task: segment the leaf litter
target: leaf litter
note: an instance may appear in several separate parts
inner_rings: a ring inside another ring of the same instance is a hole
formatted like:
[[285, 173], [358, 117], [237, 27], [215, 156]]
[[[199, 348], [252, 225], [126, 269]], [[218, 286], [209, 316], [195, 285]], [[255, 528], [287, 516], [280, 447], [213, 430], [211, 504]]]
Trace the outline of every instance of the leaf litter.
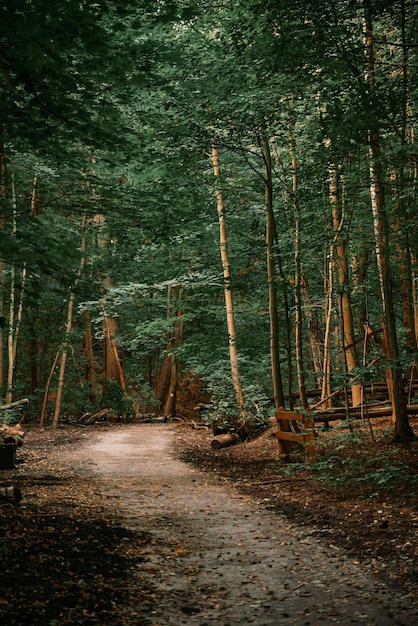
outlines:
[[[243, 445], [214, 453], [208, 446], [208, 433], [163, 425], [64, 427], [52, 432], [30, 428], [16, 469], [4, 473], [4, 478], [22, 487], [22, 503], [0, 505], [1, 554], [2, 558], [0, 620], [11, 625], [106, 624], [196, 625], [253, 623], [262, 626], [274, 624], [412, 624], [417, 622], [416, 583], [411, 571], [416, 541], [406, 501], [372, 503], [347, 497], [341, 487], [335, 492], [299, 476], [294, 480], [285, 475], [281, 483], [274, 471], [274, 448], [267, 453], [268, 443]], [[187, 465], [174, 457], [173, 439], [177, 456], [188, 461]], [[386, 528], [380, 522], [390, 520]]]

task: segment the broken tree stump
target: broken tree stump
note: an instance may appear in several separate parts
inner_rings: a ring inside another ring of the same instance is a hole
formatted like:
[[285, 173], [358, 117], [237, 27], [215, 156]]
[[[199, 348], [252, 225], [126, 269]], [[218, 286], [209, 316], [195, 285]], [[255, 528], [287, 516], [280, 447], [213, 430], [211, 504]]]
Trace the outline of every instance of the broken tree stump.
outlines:
[[239, 440], [239, 436], [234, 433], [226, 433], [219, 435], [215, 436], [211, 443], [211, 447], [214, 449], [219, 449], [230, 446], [236, 444]]

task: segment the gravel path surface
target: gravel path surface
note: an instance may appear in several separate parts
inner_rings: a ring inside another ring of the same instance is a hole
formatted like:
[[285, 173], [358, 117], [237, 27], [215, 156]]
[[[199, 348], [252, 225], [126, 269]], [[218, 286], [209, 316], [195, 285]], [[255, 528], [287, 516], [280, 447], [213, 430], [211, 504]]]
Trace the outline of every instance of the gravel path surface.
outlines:
[[[291, 524], [284, 518], [266, 510], [257, 510], [256, 502], [238, 494], [219, 480], [213, 479], [176, 459], [173, 452], [174, 426], [150, 425], [128, 426], [102, 433], [92, 442], [87, 442], [68, 458], [68, 468], [99, 479], [104, 499], [112, 503], [130, 529], [150, 532], [153, 538], [139, 572], [142, 579], [146, 576], [157, 590], [158, 600], [151, 622], [154, 626], [255, 624], [259, 626], [294, 624], [298, 625], [359, 624], [382, 626], [389, 625], [412, 625], [418, 623], [408, 599], [395, 594], [356, 563], [346, 558], [343, 551], [312, 536], [306, 530]], [[150, 624], [149, 620], [143, 621], [138, 611], [138, 624]]]

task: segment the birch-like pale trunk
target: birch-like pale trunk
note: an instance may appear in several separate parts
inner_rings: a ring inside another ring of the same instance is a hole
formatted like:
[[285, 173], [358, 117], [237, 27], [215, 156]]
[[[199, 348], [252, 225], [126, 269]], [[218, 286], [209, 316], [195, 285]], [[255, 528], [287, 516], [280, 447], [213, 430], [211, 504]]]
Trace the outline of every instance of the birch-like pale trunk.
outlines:
[[223, 196], [221, 189], [221, 182], [218, 149], [215, 143], [213, 143], [211, 159], [212, 161], [215, 180], [215, 191], [220, 238], [219, 245], [223, 274], [224, 295], [226, 311], [226, 316], [229, 344], [229, 351], [231, 374], [236, 401], [240, 410], [240, 418], [243, 425], [247, 422], [247, 417], [245, 405], [244, 395], [241, 383], [239, 368], [233, 299], [232, 293], [230, 265], [227, 246], [227, 234]]

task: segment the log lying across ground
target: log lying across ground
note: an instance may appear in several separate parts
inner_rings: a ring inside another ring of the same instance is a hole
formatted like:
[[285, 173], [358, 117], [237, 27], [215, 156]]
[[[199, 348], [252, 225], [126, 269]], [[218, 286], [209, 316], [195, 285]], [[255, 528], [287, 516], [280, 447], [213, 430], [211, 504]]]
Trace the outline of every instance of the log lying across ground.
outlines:
[[219, 435], [215, 436], [211, 443], [211, 447], [214, 449], [219, 449], [230, 446], [236, 444], [239, 440], [239, 436], [234, 433], [226, 433]]
[[[364, 407], [350, 407], [348, 413], [346, 407], [338, 407], [320, 410], [316, 410], [314, 413], [314, 422], [323, 422], [340, 420], [344, 420], [348, 416], [352, 419], [383, 417], [388, 417], [392, 415], [393, 410], [390, 405], [382, 406], [375, 406], [372, 405]], [[418, 415], [418, 405], [409, 405], [407, 408], [408, 415]]]
[[113, 423], [118, 421], [118, 419], [111, 408], [103, 408], [90, 413], [86, 413], [79, 419], [79, 423], [86, 425], [88, 425], [102, 421], [109, 421]]

